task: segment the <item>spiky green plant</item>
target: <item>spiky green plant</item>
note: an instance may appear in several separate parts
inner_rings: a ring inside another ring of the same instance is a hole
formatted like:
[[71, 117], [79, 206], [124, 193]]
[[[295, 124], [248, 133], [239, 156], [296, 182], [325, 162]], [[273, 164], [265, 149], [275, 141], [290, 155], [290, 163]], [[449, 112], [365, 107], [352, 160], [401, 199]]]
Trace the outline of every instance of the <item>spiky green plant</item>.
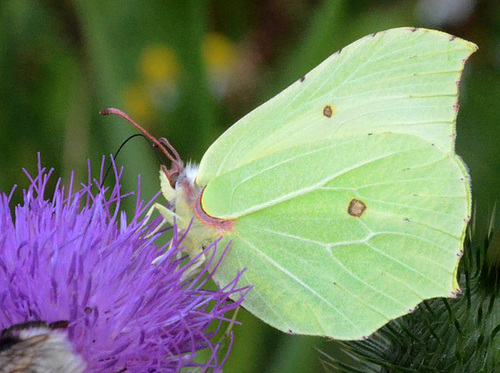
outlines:
[[494, 234], [492, 217], [490, 225], [486, 232], [478, 231], [472, 223], [468, 229], [464, 253], [459, 269], [459, 282], [463, 293], [455, 299], [438, 298], [425, 301], [412, 313], [389, 323], [367, 340], [340, 342], [340, 350], [346, 355], [334, 357], [325, 352], [321, 352], [324, 367], [327, 371], [338, 372], [437, 372], [441, 373], [470, 372], [500, 372], [500, 298], [500, 270], [500, 232]]

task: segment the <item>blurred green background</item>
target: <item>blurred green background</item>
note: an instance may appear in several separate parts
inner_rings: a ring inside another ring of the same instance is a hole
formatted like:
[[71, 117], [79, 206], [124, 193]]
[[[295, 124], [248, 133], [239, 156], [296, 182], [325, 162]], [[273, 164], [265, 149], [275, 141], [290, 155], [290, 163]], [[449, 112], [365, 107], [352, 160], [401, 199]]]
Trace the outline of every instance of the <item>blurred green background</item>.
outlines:
[[[8, 192], [15, 183], [24, 188], [29, 182], [20, 169], [36, 170], [36, 153], [40, 152], [44, 166], [55, 168], [55, 174], [67, 179], [73, 170], [79, 180], [86, 181], [87, 158], [97, 172], [103, 155], [113, 153], [128, 136], [136, 131], [120, 118], [98, 116], [99, 109], [111, 106], [121, 108], [154, 134], [167, 137], [185, 159], [198, 161], [211, 143], [236, 120], [286, 87], [338, 49], [369, 33], [398, 26], [419, 26], [440, 29], [477, 43], [480, 49], [468, 62], [461, 85], [457, 151], [468, 164], [472, 178], [474, 200], [479, 224], [492, 211], [500, 186], [500, 135], [497, 108], [500, 102], [500, 3], [496, 0], [466, 0], [364, 1], [274, 0], [265, 2], [222, 0], [215, 1], [67, 0], [1, 0], [0, 5], [0, 190]], [[283, 335], [241, 310], [238, 318], [244, 326], [235, 326], [235, 342], [224, 372], [295, 372], [322, 371], [317, 349], [334, 354], [335, 344], [324, 339]], [[134, 189], [140, 173], [143, 197], [148, 199], [158, 191], [158, 161], [146, 142], [136, 138], [124, 148], [116, 163], [126, 166], [123, 182], [125, 191]], [[20, 202], [20, 191], [14, 195], [13, 203]]]

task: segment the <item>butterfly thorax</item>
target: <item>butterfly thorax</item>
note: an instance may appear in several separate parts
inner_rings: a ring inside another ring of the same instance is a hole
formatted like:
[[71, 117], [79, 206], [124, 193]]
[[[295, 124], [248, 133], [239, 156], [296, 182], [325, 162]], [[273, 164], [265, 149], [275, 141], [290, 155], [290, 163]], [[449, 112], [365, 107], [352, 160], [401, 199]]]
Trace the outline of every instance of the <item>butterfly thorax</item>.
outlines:
[[189, 229], [189, 233], [183, 242], [186, 252], [191, 256], [199, 254], [202, 250], [226, 232], [232, 229], [233, 221], [220, 219], [210, 216], [203, 210], [202, 201], [204, 186], [200, 186], [196, 183], [197, 165], [189, 163], [179, 176], [175, 184], [175, 189], [171, 187], [164, 173], [160, 170], [160, 177], [163, 195], [173, 206], [173, 210], [177, 219], [176, 223], [179, 229], [184, 230]]

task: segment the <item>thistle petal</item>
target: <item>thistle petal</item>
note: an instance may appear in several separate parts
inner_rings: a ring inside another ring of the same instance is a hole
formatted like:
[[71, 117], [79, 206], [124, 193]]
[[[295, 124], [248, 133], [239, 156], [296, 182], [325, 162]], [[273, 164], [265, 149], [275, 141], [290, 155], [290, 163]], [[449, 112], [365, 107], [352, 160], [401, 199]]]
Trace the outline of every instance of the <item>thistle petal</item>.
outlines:
[[[34, 320], [43, 320], [49, 323], [64, 320], [68, 321], [67, 338], [86, 363], [88, 372], [115, 372], [123, 370], [137, 372], [176, 371], [184, 367], [204, 366], [220, 369], [225, 359], [218, 356], [218, 344], [211, 341], [224, 321], [234, 322], [224, 315], [237, 308], [248, 290], [237, 286], [239, 275], [227, 287], [209, 291], [202, 288], [211, 276], [207, 267], [195, 278], [187, 282], [181, 282], [184, 267], [179, 268], [178, 254], [182, 248], [176, 231], [172, 242], [162, 247], [155, 244], [156, 236], [145, 238], [158, 221], [143, 227], [143, 215], [148, 206], [138, 197], [134, 214], [128, 223], [125, 212], [120, 210], [120, 202], [128, 195], [122, 195], [119, 183], [121, 172], [115, 168], [116, 183], [110, 190], [101, 186], [101, 181], [90, 180], [77, 191], [73, 191], [74, 179], [66, 189], [59, 181], [50, 200], [44, 197], [51, 172], [41, 167], [39, 162], [38, 174], [31, 179], [31, 185], [24, 192], [24, 204], [15, 207], [13, 220], [9, 203], [10, 197], [3, 193], [0, 197], [0, 327], [6, 328], [13, 324]], [[207, 348], [211, 351], [210, 360], [201, 364], [196, 361], [197, 352]], [[212, 258], [217, 246], [217, 241], [205, 250], [205, 255]], [[167, 256], [157, 266], [151, 263], [165, 251]]]

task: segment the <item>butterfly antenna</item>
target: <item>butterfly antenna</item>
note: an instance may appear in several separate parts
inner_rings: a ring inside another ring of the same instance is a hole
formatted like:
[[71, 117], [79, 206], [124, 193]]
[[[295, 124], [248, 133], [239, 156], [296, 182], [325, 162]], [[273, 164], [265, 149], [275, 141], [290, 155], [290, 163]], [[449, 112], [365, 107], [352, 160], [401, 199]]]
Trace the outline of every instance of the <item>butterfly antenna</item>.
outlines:
[[162, 137], [158, 139], [158, 141], [165, 145], [173, 155], [177, 161], [183, 162], [182, 161], [182, 160], [180, 157], [180, 156], [176, 150], [170, 143], [166, 138]]
[[102, 115], [117, 115], [125, 119], [144, 134], [153, 144], [153, 146], [159, 148], [164, 155], [171, 163], [171, 168], [169, 169], [163, 165], [161, 168], [165, 173], [172, 187], [175, 187], [175, 183], [179, 175], [183, 170], [183, 162], [175, 148], [164, 138], [157, 139], [125, 113], [117, 108], [112, 108], [101, 109], [99, 113]]
[[[139, 136], [141, 137], [150, 144], [148, 139], [145, 135], [141, 133], [142, 134], [136, 134], [132, 135], [125, 140], [120, 146], [113, 156], [113, 159], [116, 160], [120, 152], [125, 145], [132, 139]], [[109, 166], [107, 167], [106, 171], [102, 180], [101, 186], [103, 186], [106, 179], [113, 166], [113, 162], [110, 162]], [[155, 149], [155, 155], [156, 153], [159, 158], [161, 163], [163, 161], [161, 157]]]

